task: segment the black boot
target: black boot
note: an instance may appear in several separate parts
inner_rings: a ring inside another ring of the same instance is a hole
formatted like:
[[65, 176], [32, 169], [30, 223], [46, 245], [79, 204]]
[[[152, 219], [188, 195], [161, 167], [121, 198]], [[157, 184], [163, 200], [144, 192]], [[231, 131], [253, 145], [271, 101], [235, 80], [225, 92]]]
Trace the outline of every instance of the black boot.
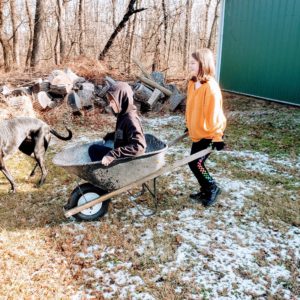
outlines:
[[205, 207], [213, 205], [217, 200], [218, 195], [221, 193], [221, 189], [216, 185], [214, 185], [209, 188], [207, 193], [205, 199], [202, 200], [202, 203]]
[[198, 193], [194, 193], [190, 194], [189, 198], [190, 197], [193, 201], [194, 200], [198, 202], [202, 202], [206, 197], [207, 190], [202, 187], [201, 187], [199, 192]]

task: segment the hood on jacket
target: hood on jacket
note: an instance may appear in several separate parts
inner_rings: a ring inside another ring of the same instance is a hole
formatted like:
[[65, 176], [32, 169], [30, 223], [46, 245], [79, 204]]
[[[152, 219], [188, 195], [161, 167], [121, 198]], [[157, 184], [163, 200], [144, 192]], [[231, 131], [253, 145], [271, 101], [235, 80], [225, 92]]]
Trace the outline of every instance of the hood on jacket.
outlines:
[[131, 87], [125, 82], [118, 81], [115, 85], [111, 86], [107, 93], [109, 93], [113, 98], [116, 102], [119, 111], [118, 115], [122, 115], [136, 109], [136, 108], [133, 103], [133, 92]]

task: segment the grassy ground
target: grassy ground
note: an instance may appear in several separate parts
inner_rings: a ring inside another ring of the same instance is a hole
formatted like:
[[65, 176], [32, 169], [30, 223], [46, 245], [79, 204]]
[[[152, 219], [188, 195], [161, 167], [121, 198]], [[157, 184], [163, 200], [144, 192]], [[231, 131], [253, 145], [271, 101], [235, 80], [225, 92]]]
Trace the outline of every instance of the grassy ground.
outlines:
[[[198, 188], [195, 180], [186, 166], [173, 173], [159, 178], [159, 212], [152, 218], [143, 218], [125, 194], [115, 198], [112, 203], [108, 214], [101, 221], [80, 223], [64, 219], [62, 208], [76, 184], [76, 178], [50, 163], [54, 154], [66, 145], [56, 139], [47, 153], [47, 164], [49, 172], [45, 185], [40, 188], [35, 187], [38, 177], [27, 179], [34, 162], [20, 153], [7, 162], [18, 184], [18, 193], [14, 195], [7, 193], [9, 186], [5, 178], [0, 174], [0, 268], [0, 299], [36, 298], [75, 299], [214, 299], [223, 297], [227, 299], [296, 299], [300, 292], [299, 282], [300, 206], [299, 193], [300, 137], [300, 109], [228, 94], [225, 100], [225, 107], [228, 123], [225, 140], [227, 144], [227, 151], [212, 154], [206, 165], [224, 190], [216, 206], [206, 209], [188, 200], [188, 193]], [[148, 115], [143, 120], [146, 130], [168, 141], [181, 134], [185, 126], [183, 114], [177, 113], [169, 116]], [[75, 143], [83, 138], [96, 139], [112, 128], [113, 119], [103, 115], [105, 121], [95, 126], [85, 120], [72, 125], [75, 135]], [[181, 158], [189, 153], [190, 141], [185, 141], [170, 149], [167, 159], [170, 162]], [[137, 198], [138, 203], [144, 205], [151, 204], [149, 195]]]

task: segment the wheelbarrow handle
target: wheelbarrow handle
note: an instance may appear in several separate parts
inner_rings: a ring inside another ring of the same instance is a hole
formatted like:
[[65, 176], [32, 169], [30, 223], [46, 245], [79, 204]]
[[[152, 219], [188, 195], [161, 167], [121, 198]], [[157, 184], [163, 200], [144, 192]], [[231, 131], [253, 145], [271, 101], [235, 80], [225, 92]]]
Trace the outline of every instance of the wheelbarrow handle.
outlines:
[[185, 133], [176, 138], [168, 143], [168, 147], [171, 147], [172, 146], [184, 138], [188, 135], [188, 132], [185, 132]]

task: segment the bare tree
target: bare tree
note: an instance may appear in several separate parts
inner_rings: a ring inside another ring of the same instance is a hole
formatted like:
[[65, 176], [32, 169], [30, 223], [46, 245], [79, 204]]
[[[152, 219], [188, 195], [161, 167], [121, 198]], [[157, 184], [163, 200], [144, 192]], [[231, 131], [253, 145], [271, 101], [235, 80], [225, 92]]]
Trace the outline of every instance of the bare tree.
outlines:
[[212, 25], [209, 36], [208, 43], [208, 48], [212, 49], [215, 48], [215, 41], [216, 37], [217, 23], [219, 16], [219, 8], [221, 1], [222, 0], [217, 0], [217, 2], [215, 6], [214, 15]]
[[[65, 47], [66, 49], [65, 42], [65, 34], [64, 30], [65, 26], [64, 25], [64, 21], [65, 9], [67, 2], [63, 0], [56, 0], [57, 4], [57, 10], [56, 14], [57, 18], [57, 33], [55, 45], [55, 50], [56, 64], [61, 63], [63, 63], [65, 58], [65, 51], [66, 53]], [[57, 50], [57, 46], [59, 40], [59, 57], [58, 59]]]
[[170, 60], [170, 56], [172, 45], [172, 43], [174, 39], [174, 30], [175, 26], [178, 22], [180, 15], [181, 17], [182, 12], [180, 8], [176, 8], [174, 13], [172, 14], [174, 15], [169, 18], [170, 19], [174, 22], [171, 23], [171, 28], [170, 26], [171, 31], [170, 32], [169, 43], [167, 55], [166, 64], [168, 65]]
[[166, 10], [165, 0], [162, 0], [162, 6], [163, 14], [164, 30], [164, 45], [166, 49], [167, 43], [167, 38], [168, 22], [168, 16]]
[[15, 65], [19, 66], [20, 62], [19, 55], [19, 34], [18, 29], [17, 22], [16, 5], [15, 0], [10, 0], [10, 7], [11, 17], [13, 36], [13, 61]]
[[[117, 68], [122, 72], [132, 72], [131, 56], [141, 57], [146, 67], [158, 70], [168, 70], [169, 74], [183, 74], [187, 61], [188, 53], [191, 47], [209, 47], [215, 50], [217, 24], [219, 20], [220, 0], [158, 0], [122, 0], [126, 4], [124, 12], [119, 0], [22, 0], [0, 0], [0, 67], [7, 70], [13, 66], [12, 61], [18, 63], [18, 58], [27, 65], [34, 66], [41, 60], [61, 64], [68, 59], [74, 58], [78, 55], [84, 55], [88, 57], [96, 57], [101, 60], [106, 57], [110, 50], [116, 59], [110, 61], [111, 68]], [[140, 7], [147, 7], [147, 13], [143, 12], [144, 8]], [[48, 26], [42, 26], [44, 22]], [[43, 12], [45, 5], [47, 9]]]
[[190, 29], [190, 25], [192, 6], [192, 0], [187, 0], [186, 5], [185, 25], [184, 37], [183, 56], [183, 69], [185, 69], [187, 64], [187, 59], [189, 47]]
[[79, 54], [82, 55], [84, 54], [84, 0], [79, 0], [78, 14], [79, 30]]
[[118, 34], [124, 27], [127, 22], [132, 15], [142, 11], [146, 9], [144, 8], [134, 9], [134, 6], [136, 2], [136, 0], [130, 0], [127, 10], [123, 18], [118, 25], [110, 37], [104, 48], [101, 52], [98, 57], [99, 60], [103, 60], [105, 57], [105, 56], [112, 45], [114, 40]]
[[2, 46], [3, 56], [4, 64], [4, 68], [5, 72], [8, 72], [10, 69], [10, 49], [9, 40], [5, 33], [4, 28], [4, 0], [0, 0], [0, 42]]
[[33, 41], [31, 57], [30, 66], [34, 68], [35, 67], [36, 67], [39, 61], [41, 53], [42, 35], [43, 26], [44, 12], [44, 0], [36, 0], [36, 4], [35, 21], [34, 26]]
[[117, 24], [116, 26], [116, 0], [111, 0], [112, 6], [112, 23], [114, 28], [116, 28]]
[[[128, 61], [127, 72], [130, 73], [131, 71], [131, 67], [132, 53], [134, 41], [135, 32], [136, 28], [137, 18], [137, 14], [135, 14], [131, 26], [128, 27], [130, 28], [132, 27], [129, 38], [130, 43], [129, 41], [128, 57]], [[138, 6], [138, 0], [137, 2], [137, 8]], [[129, 23], [131, 23], [130, 20]]]
[[29, 34], [29, 39], [27, 52], [25, 64], [27, 67], [29, 64], [30, 59], [32, 50], [33, 36], [33, 26], [34, 28], [33, 19], [29, 8], [28, 1], [28, 0], [25, 1], [26, 12], [28, 20]]

